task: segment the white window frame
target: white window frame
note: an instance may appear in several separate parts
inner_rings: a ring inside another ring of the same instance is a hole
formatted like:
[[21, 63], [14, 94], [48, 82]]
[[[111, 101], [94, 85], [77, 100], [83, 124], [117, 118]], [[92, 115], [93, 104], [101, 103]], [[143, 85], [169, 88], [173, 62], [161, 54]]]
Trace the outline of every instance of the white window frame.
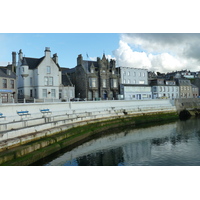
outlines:
[[49, 86], [53, 86], [53, 77], [48, 77], [48, 84]]
[[56, 90], [55, 89], [51, 89], [51, 96], [52, 98], [56, 98]]
[[106, 79], [104, 79], [102, 80], [103, 84], [102, 83], [103, 88], [106, 88]]
[[46, 71], [47, 69], [47, 74], [51, 74], [51, 67], [49, 66], [47, 66]]
[[43, 96], [42, 94], [43, 98], [47, 98], [47, 89], [43, 89], [42, 92]]

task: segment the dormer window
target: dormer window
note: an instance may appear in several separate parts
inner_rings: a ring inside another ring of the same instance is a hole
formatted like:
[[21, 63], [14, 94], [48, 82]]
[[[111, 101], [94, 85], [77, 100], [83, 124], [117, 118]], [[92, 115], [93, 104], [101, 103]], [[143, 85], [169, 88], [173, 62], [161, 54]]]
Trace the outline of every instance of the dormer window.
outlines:
[[7, 75], [11, 75], [11, 70], [7, 69]]
[[94, 69], [92, 67], [91, 69], [91, 73], [94, 73]]

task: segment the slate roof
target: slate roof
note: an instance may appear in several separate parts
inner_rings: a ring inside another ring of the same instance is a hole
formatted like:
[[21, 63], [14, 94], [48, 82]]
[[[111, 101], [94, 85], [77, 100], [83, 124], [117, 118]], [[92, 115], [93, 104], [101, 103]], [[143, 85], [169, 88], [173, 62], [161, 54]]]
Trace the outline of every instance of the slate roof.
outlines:
[[95, 68], [99, 66], [98, 65], [97, 61], [91, 61], [83, 60], [83, 66], [87, 73], [90, 71], [89, 69], [92, 64], [93, 64]]
[[45, 56], [40, 58], [35, 58], [23, 57], [22, 65], [23, 64], [27, 64], [29, 67], [29, 69], [33, 69], [37, 68], [37, 66], [41, 63]]
[[73, 84], [71, 83], [70, 79], [67, 74], [62, 74], [62, 84], [65, 86], [73, 86]]
[[7, 68], [5, 67], [0, 67], [0, 77], [11, 78], [16, 79], [16, 74], [15, 73], [11, 71], [11, 73], [9, 76], [7, 73]]
[[62, 72], [62, 74], [68, 73], [71, 74], [69, 73], [74, 73], [75, 72], [75, 68], [61, 68]]

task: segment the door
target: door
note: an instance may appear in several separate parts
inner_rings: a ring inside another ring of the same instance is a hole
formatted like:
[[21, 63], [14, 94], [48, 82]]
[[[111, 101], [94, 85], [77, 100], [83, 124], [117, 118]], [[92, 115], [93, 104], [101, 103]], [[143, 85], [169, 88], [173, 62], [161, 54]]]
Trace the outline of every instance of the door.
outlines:
[[104, 99], [107, 99], [107, 91], [104, 91]]

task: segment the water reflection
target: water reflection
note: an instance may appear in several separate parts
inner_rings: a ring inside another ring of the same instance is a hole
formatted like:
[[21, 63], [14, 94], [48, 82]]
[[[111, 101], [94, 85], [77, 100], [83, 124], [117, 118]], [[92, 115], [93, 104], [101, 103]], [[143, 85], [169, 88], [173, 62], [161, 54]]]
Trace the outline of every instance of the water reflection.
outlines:
[[70, 166], [68, 165], [77, 166], [130, 166], [135, 165], [142, 166], [146, 165], [155, 166], [163, 165], [164, 166], [200, 165], [200, 126], [199, 119], [194, 118], [186, 121], [178, 121], [173, 123], [146, 128], [135, 129], [123, 131], [124, 132], [110, 134], [97, 139], [94, 139], [79, 146], [70, 151], [65, 153], [49, 162], [47, 165], [58, 166]]

